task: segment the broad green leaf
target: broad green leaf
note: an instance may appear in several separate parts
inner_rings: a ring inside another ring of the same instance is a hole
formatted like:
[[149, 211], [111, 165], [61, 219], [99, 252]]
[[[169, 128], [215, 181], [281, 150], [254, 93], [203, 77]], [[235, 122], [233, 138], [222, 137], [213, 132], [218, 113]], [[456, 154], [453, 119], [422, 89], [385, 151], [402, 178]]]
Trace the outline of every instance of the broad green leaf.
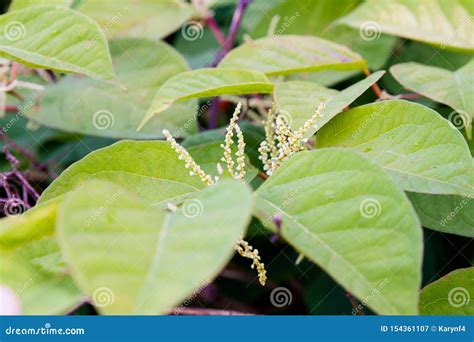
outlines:
[[474, 315], [474, 267], [459, 269], [452, 272], [423, 288], [420, 294], [420, 314], [425, 315]]
[[438, 195], [418, 193], [409, 193], [407, 195], [411, 201], [424, 227], [447, 233], [455, 234], [470, 237], [474, 237], [474, 199], [472, 198], [453, 195]]
[[261, 0], [253, 0], [247, 9], [243, 21], [243, 25], [249, 32], [252, 38], [260, 38], [268, 35], [269, 28], [274, 25], [274, 37], [284, 34], [307, 35], [315, 35], [347, 46], [367, 59], [369, 67], [375, 69], [381, 68], [389, 56], [390, 51], [395, 41], [394, 37], [384, 35], [371, 37], [363, 39], [358, 30], [342, 26], [331, 25], [335, 20], [353, 10], [362, 1], [346, 0], [339, 0], [336, 7], [333, 0], [307, 0], [303, 1], [285, 0], [275, 0], [271, 1]]
[[[118, 2], [110, 0], [82, 1], [79, 10], [94, 19], [103, 28], [104, 32], [108, 38], [126, 37], [145, 38], [156, 40], [163, 38], [171, 33], [175, 31], [191, 17], [193, 13], [192, 7], [183, 1], [169, 0], [131, 0]], [[190, 27], [184, 26], [183, 33], [188, 32], [190, 40], [198, 38], [202, 30], [201, 26]]]
[[97, 23], [83, 14], [66, 8], [55, 6], [35, 6], [21, 10], [8, 13], [0, 16], [0, 32], [4, 33], [0, 37], [0, 55], [11, 60], [22, 63], [30, 67], [43, 68], [64, 72], [80, 73], [94, 78], [115, 81], [115, 77], [106, 39]]
[[416, 314], [418, 309], [418, 293], [421, 277], [422, 245], [422, 234], [416, 214], [405, 195], [379, 167], [352, 151], [333, 149], [323, 149], [315, 151], [300, 152], [282, 165], [256, 192], [256, 214], [264, 224], [273, 228], [272, 217], [278, 213], [282, 218], [281, 235], [298, 251], [319, 265], [345, 288], [379, 314]]
[[156, 90], [170, 78], [189, 69], [187, 64], [180, 54], [166, 43], [140, 39], [118, 39], [110, 42], [110, 48], [115, 68], [119, 79], [127, 90], [121, 89], [114, 85], [86, 78], [78, 78], [71, 75], [53, 85], [47, 87], [41, 101], [41, 105], [27, 113], [28, 117], [41, 124], [67, 131], [116, 138], [129, 138], [140, 139], [161, 138], [163, 129], [167, 129], [176, 135], [183, 135], [196, 129], [195, 115], [196, 111], [195, 101], [187, 101], [173, 106], [151, 120], [147, 126], [141, 131], [137, 133], [136, 129], [152, 101]]
[[27, 211], [21, 215], [7, 217], [0, 220], [0, 249], [13, 249], [30, 242], [34, 240], [39, 240], [54, 234], [54, 226], [56, 213], [59, 202], [57, 201], [48, 201], [50, 202], [35, 207]]
[[9, 11], [12, 11], [24, 9], [28, 7], [35, 6], [44, 5], [48, 5], [61, 6], [68, 7], [72, 4], [73, 0], [13, 0], [9, 8]]
[[474, 61], [472, 61], [461, 68], [454, 72], [445, 69], [423, 65], [416, 63], [408, 63], [398, 64], [391, 67], [390, 71], [397, 81], [402, 84], [405, 88], [416, 92], [433, 100], [447, 105], [456, 110], [459, 114], [459, 118], [449, 118], [460, 122], [455, 126], [459, 127], [465, 127], [469, 137], [471, 131], [472, 121], [474, 118], [474, 82], [473, 78], [474, 72]]
[[274, 95], [275, 101], [280, 111], [286, 115], [292, 129], [295, 130], [301, 127], [314, 113], [320, 103], [324, 102], [326, 106], [322, 117], [316, 120], [316, 127], [309, 131], [307, 135], [312, 135], [335, 116], [354, 101], [367, 90], [370, 86], [376, 82], [384, 75], [385, 71], [378, 71], [365, 79], [341, 91], [326, 88], [317, 84], [310, 82], [298, 81], [282, 82], [275, 85]]
[[[165, 313], [177, 305], [201, 286], [206, 285], [231, 258], [236, 240], [243, 234], [250, 219], [252, 198], [248, 187], [239, 181], [230, 180], [220, 182], [197, 193], [195, 197], [185, 202], [175, 213], [151, 207], [149, 203], [122, 188], [109, 183], [92, 181], [70, 194], [60, 209], [58, 216], [58, 232], [61, 247], [76, 282], [103, 314], [156, 314]], [[107, 294], [109, 300], [104, 304], [101, 294]], [[99, 207], [103, 208], [100, 214], [95, 213]]]
[[46, 315], [63, 314], [78, 304], [82, 300], [82, 296], [70, 277], [64, 275], [58, 276], [39, 271], [13, 252], [8, 252], [0, 251], [1, 262], [0, 263], [0, 303], [6, 303], [7, 298], [16, 298], [20, 303], [20, 314], [33, 315]]
[[21, 215], [7, 217], [0, 220], [0, 250], [9, 251], [14, 251], [21, 258], [42, 271], [64, 275], [65, 271], [63, 261], [59, 251], [59, 247], [56, 242], [54, 236], [55, 232], [56, 214], [61, 199], [57, 198], [44, 204], [40, 204]]
[[366, 62], [361, 56], [344, 46], [316, 37], [306, 36], [287, 35], [283, 36], [264, 38], [246, 43], [230, 51], [220, 63], [218, 68], [245, 68], [263, 72], [270, 76], [279, 75], [284, 75], [301, 72], [311, 72], [323, 70], [359, 70], [365, 68]]
[[241, 69], [231, 69], [225, 70], [213, 68], [205, 68], [181, 73], [173, 77], [160, 87], [139, 128], [140, 129], [152, 118], [167, 109], [176, 102], [182, 100], [203, 97], [208, 97], [229, 94], [238, 94], [271, 93], [273, 90], [273, 85], [264, 74], [256, 71]]
[[362, 32], [367, 31], [371, 26], [372, 34], [384, 33], [418, 41], [448, 49], [474, 52], [474, 40], [472, 18], [474, 11], [471, 0], [369, 0], [343, 18], [339, 22], [358, 29]]
[[66, 193], [72, 190], [86, 180], [93, 178], [99, 178], [113, 182], [151, 201], [157, 202], [195, 191], [206, 186], [198, 177], [189, 175], [189, 170], [185, 168], [185, 162], [179, 159], [176, 153], [166, 141], [121, 141], [108, 147], [94, 151], [81, 160], [72, 165], [61, 174], [41, 195], [39, 202], [43, 203]]
[[455, 194], [465, 196], [474, 196], [473, 182], [474, 172], [472, 159], [467, 145], [461, 134], [436, 112], [422, 105], [401, 100], [389, 100], [357, 107], [342, 113], [334, 118], [318, 132], [317, 147], [325, 147], [338, 146], [358, 150], [384, 168], [387, 173], [406, 191], [436, 194]]

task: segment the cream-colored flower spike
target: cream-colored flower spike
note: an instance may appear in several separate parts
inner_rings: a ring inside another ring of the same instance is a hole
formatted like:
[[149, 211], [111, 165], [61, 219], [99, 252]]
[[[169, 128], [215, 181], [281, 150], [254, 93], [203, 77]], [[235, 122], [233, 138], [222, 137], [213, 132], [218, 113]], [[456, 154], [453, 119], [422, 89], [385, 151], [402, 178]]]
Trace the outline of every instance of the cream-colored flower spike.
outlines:
[[279, 167], [286, 160], [296, 153], [305, 149], [307, 140], [305, 136], [311, 127], [315, 125], [316, 119], [321, 117], [325, 107], [324, 103], [321, 103], [313, 115], [304, 124], [304, 125], [295, 132], [292, 131], [286, 119], [281, 113], [277, 113], [275, 108], [270, 109], [265, 125], [266, 138], [261, 144], [259, 148], [260, 158], [264, 166], [264, 170], [268, 175], [272, 175]]
[[[225, 141], [221, 146], [224, 150], [224, 155], [222, 161], [226, 163], [228, 170], [232, 177], [236, 179], [243, 180], [245, 175], [245, 144], [243, 135], [241, 130], [237, 122], [241, 111], [242, 104], [238, 103], [228, 126], [226, 129]], [[235, 163], [233, 159], [231, 146], [234, 142], [233, 141], [234, 130], [236, 134], [238, 141], [238, 149], [236, 153], [236, 167], [234, 171], [234, 167]]]
[[235, 248], [240, 255], [244, 257], [252, 260], [251, 268], [253, 269], [256, 268], [257, 270], [260, 284], [263, 286], [265, 285], [267, 277], [266, 276], [266, 271], [263, 263], [261, 263], [261, 259], [257, 249], [255, 249], [246, 241], [241, 238], [237, 242]]
[[209, 185], [213, 184], [219, 179], [217, 178], [213, 179], [210, 175], [206, 174], [190, 155], [185, 148], [184, 149], [180, 144], [179, 145], [167, 129], [162, 131], [165, 136], [167, 141], [171, 143], [172, 148], [177, 152], [179, 160], [185, 160], [185, 167], [191, 170], [189, 173], [191, 176], [195, 175], [199, 176], [201, 180]]

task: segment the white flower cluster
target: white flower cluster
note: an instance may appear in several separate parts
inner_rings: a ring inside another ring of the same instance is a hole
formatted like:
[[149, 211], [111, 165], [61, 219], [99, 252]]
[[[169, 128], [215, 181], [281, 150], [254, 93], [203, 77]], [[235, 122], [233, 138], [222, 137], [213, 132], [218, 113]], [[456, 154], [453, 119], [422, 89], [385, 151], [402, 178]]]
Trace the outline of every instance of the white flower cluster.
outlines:
[[266, 173], [270, 176], [277, 170], [282, 163], [298, 152], [304, 150], [308, 140], [305, 136], [309, 129], [314, 126], [317, 119], [321, 117], [325, 107], [325, 103], [321, 103], [313, 115], [296, 132], [292, 130], [284, 116], [277, 112], [275, 106], [268, 112], [267, 119], [265, 123], [265, 129], [266, 139], [260, 145], [258, 150]]
[[[237, 122], [240, 114], [242, 105], [239, 102], [236, 108], [230, 121], [229, 125], [226, 130], [225, 140], [225, 144], [220, 145], [224, 150], [224, 155], [222, 161], [226, 163], [229, 173], [236, 179], [243, 180], [245, 175], [245, 151], [244, 153], [245, 145], [244, 138], [241, 130]], [[234, 130], [238, 138], [237, 146], [238, 144], [238, 149], [235, 154], [236, 156], [236, 167], [234, 172], [234, 161], [232, 155], [232, 151], [231, 147], [234, 142], [233, 140]]]

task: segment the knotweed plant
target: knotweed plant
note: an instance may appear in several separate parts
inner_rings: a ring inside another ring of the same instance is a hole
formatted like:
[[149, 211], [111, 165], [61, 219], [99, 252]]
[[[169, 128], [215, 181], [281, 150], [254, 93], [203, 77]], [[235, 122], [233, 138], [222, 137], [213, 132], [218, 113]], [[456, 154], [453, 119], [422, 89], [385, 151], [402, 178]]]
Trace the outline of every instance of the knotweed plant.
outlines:
[[310, 128], [314, 127], [317, 119], [321, 117], [325, 107], [325, 103], [321, 103], [311, 117], [297, 131], [293, 131], [290, 127], [288, 120], [280, 111], [277, 111], [275, 105], [270, 109], [264, 124], [266, 137], [261, 143], [259, 149], [260, 157], [258, 158], [262, 161], [265, 172], [270, 176], [288, 159], [299, 151], [305, 150], [308, 140], [306, 136]]
[[[238, 103], [231, 118], [230, 122], [226, 129], [224, 144], [220, 144], [223, 150], [223, 156], [221, 160], [224, 162], [230, 175], [235, 179], [243, 181], [245, 176], [245, 144], [243, 135], [238, 123], [239, 116], [242, 108], [242, 104]], [[163, 130], [164, 135], [178, 155], [179, 159], [185, 161], [185, 168], [190, 169], [189, 176], [197, 176], [210, 187], [219, 181], [219, 176], [213, 177], [205, 173], [200, 166], [196, 163], [187, 150], [178, 143], [168, 130]], [[252, 260], [251, 269], [256, 268], [260, 284], [264, 286], [266, 282], [266, 271], [264, 265], [261, 260], [258, 250], [253, 248], [249, 243], [241, 238], [237, 242], [235, 248], [241, 256]], [[235, 153], [235, 162], [234, 159], [234, 154], [231, 147], [234, 143], [233, 139], [234, 131], [237, 137], [237, 150]], [[216, 166], [219, 175], [223, 175], [223, 168], [219, 162]]]

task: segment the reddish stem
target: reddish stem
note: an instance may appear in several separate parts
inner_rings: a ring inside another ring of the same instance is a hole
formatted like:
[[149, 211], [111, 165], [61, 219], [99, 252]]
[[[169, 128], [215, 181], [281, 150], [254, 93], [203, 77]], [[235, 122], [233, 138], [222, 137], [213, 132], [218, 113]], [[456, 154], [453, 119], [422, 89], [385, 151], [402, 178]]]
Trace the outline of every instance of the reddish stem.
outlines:
[[416, 99], [422, 97], [423, 95], [415, 93], [409, 93], [407, 94], [403, 94], [397, 95], [398, 98], [403, 99]]
[[[378, 98], [381, 98], [382, 94], [382, 92], [380, 88], [377, 83], [376, 81], [372, 86], [371, 86], [375, 94]], [[369, 72], [368, 68], [364, 67], [363, 70], [364, 73], [367, 77], [371, 75], [370, 70]]]
[[228, 310], [211, 309], [203, 308], [180, 307], [178, 307], [170, 312], [170, 314], [187, 315], [208, 315], [219, 316], [242, 315], [254, 315], [251, 313], [246, 313], [238, 311]]
[[226, 39], [225, 36], [220, 29], [217, 23], [213, 17], [210, 16], [205, 19], [206, 20], [206, 24], [214, 35], [216, 39], [219, 43], [222, 48], [225, 44]]

